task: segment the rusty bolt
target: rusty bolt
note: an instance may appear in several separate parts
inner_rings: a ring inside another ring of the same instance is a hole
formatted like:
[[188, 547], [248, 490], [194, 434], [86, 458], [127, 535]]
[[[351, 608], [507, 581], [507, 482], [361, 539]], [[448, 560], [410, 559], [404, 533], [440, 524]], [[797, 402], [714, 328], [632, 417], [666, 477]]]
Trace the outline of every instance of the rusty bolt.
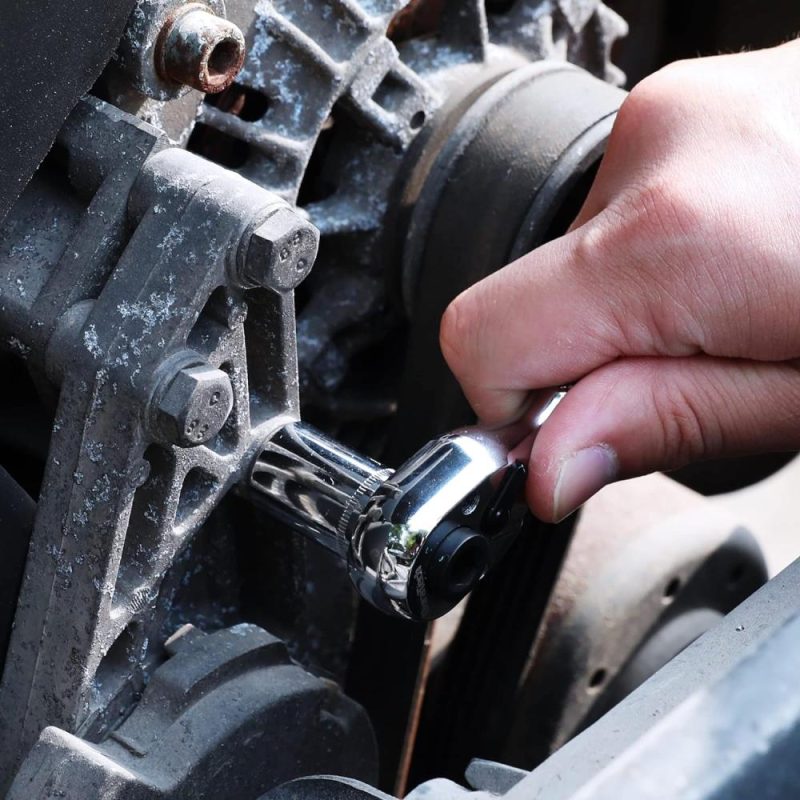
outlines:
[[162, 383], [162, 388], [156, 392], [157, 402], [155, 424], [159, 437], [179, 446], [190, 447], [206, 443], [220, 431], [230, 414], [233, 404], [233, 392], [230, 380], [226, 373], [207, 364], [196, 364], [183, 367]]
[[310, 222], [286, 205], [277, 209], [252, 232], [245, 244], [246, 250], [240, 275], [242, 284], [247, 288], [262, 287], [285, 291], [295, 288], [309, 273], [316, 257], [319, 241], [319, 232]]
[[162, 78], [175, 83], [184, 84], [207, 93], [221, 92], [231, 84], [243, 65], [245, 54], [245, 40], [239, 28], [227, 20], [215, 15], [203, 4], [192, 3], [181, 7], [170, 17], [159, 34], [155, 55], [157, 71]]

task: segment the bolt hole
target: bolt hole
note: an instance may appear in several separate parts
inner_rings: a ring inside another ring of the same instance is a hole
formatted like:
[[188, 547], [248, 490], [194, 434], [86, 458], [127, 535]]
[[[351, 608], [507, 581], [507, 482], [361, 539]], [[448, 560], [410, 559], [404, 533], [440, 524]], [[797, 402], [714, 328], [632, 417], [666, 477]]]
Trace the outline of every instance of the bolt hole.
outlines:
[[263, 119], [270, 107], [269, 98], [259, 91], [253, 89], [240, 84], [234, 83], [221, 93], [214, 95], [206, 95], [205, 103], [242, 119], [247, 122], [253, 122]]
[[601, 687], [605, 684], [607, 677], [607, 671], [603, 668], [599, 668], [593, 672], [589, 679], [588, 688], [590, 691], [595, 692], [599, 691]]
[[458, 551], [450, 561], [447, 568], [447, 586], [450, 593], [455, 596], [465, 593], [476, 583], [481, 576], [485, 567], [485, 561], [482, 557], [482, 549], [469, 543]]
[[745, 574], [745, 567], [743, 563], [738, 563], [730, 571], [728, 579], [728, 585], [730, 589], [736, 588], [741, 581]]
[[250, 158], [251, 150], [247, 143], [228, 134], [198, 122], [195, 126], [187, 145], [187, 149], [200, 154], [213, 161], [231, 169], [238, 169], [244, 166]]
[[232, 73], [236, 72], [238, 68], [241, 54], [240, 43], [233, 39], [225, 39], [216, 44], [209, 55], [208, 62], [208, 71], [211, 78], [227, 77]]
[[409, 125], [412, 130], [417, 130], [422, 127], [426, 119], [426, 115], [424, 111], [420, 110], [413, 115], [410, 120]]
[[515, 0], [486, 0], [486, 9], [489, 14], [505, 14], [509, 12], [515, 3]]
[[674, 599], [681, 587], [681, 579], [678, 577], [671, 579], [665, 588], [663, 594], [663, 601], [668, 602]]

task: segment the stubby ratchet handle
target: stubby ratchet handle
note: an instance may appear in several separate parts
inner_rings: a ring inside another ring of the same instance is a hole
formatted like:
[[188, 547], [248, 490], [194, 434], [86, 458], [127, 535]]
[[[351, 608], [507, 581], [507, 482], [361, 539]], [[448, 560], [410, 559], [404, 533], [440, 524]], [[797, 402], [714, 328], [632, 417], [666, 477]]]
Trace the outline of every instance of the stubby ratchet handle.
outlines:
[[526, 478], [526, 466], [509, 460], [509, 453], [544, 422], [566, 392], [562, 388], [526, 414], [526, 422], [498, 430], [469, 426], [431, 441], [395, 471], [359, 455], [302, 422], [290, 422], [267, 439], [256, 459], [249, 478], [250, 495], [289, 525], [341, 556], [348, 562], [351, 579], [363, 597], [383, 611], [409, 619], [426, 620], [444, 615], [466, 596], [511, 543], [521, 524], [522, 514], [512, 512]]

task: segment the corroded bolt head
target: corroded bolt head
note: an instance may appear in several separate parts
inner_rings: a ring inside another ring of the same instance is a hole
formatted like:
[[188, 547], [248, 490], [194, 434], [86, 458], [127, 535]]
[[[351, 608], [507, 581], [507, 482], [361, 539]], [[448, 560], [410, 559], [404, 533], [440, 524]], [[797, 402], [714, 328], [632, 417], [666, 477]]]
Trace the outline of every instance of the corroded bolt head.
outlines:
[[181, 368], [168, 382], [158, 401], [156, 420], [159, 432], [162, 437], [175, 444], [186, 447], [196, 446], [207, 442], [219, 432], [225, 423], [233, 406], [233, 389], [227, 373], [205, 364]]
[[319, 243], [319, 231], [307, 220], [288, 206], [278, 208], [252, 232], [246, 245], [246, 252], [241, 276], [246, 286], [271, 288], [280, 291], [286, 291], [295, 288], [309, 273], [316, 257]]
[[231, 84], [243, 65], [245, 54], [245, 41], [242, 33], [236, 25], [214, 14], [203, 4], [191, 3], [180, 8], [169, 19], [159, 35], [155, 53], [156, 69], [163, 79], [188, 86], [209, 93], [221, 92]]

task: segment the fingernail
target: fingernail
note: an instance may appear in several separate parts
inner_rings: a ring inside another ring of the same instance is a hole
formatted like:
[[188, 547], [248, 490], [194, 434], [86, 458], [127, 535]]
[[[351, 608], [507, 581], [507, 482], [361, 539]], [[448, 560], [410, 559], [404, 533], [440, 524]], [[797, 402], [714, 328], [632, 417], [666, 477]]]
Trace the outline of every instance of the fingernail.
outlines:
[[566, 459], [560, 469], [554, 493], [553, 514], [555, 520], [559, 522], [579, 507], [604, 486], [616, 479], [618, 472], [618, 459], [613, 449], [607, 445], [596, 445], [578, 451]]

